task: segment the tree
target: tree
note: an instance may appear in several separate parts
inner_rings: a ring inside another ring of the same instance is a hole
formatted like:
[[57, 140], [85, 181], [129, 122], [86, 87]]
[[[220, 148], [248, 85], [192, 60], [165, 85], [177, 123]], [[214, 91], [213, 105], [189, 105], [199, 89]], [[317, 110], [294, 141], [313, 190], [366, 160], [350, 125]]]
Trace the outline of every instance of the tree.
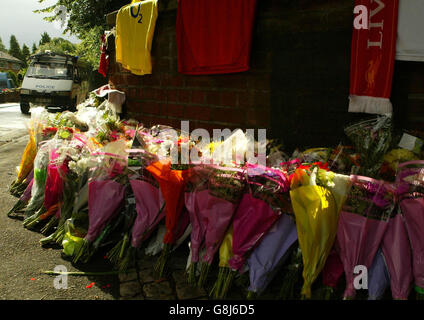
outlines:
[[[56, 0], [56, 4], [50, 6], [39, 10], [35, 10], [35, 13], [52, 14], [44, 19], [51, 22], [56, 21], [63, 22], [65, 12], [68, 19], [66, 20], [64, 32], [69, 32], [80, 37], [81, 36], [92, 28], [98, 26], [102, 26], [106, 29], [106, 22], [105, 15], [119, 9], [130, 2], [129, 0], [105, 0], [101, 1], [95, 0]], [[39, 0], [40, 4], [46, 0]]]
[[93, 70], [97, 70], [100, 62], [101, 50], [100, 51], [101, 43], [101, 36], [104, 32], [102, 26], [98, 26], [92, 28], [88, 31], [82, 34], [81, 38], [81, 42], [77, 46], [77, 55], [83, 59], [91, 66]]
[[10, 39], [9, 54], [16, 58], [20, 59], [18, 60], [23, 60], [23, 58], [19, 43], [14, 35], [11, 35]]
[[77, 46], [69, 41], [62, 38], [53, 38], [48, 42], [39, 46], [36, 52], [44, 52], [45, 50], [49, 50], [56, 53], [76, 54]]
[[32, 54], [36, 53], [37, 49], [37, 47], [35, 43], [33, 43], [32, 48]]
[[44, 44], [48, 43], [52, 40], [51, 39], [47, 32], [43, 32], [45, 33], [41, 34], [41, 39], [39, 43], [40, 46]]
[[7, 52], [7, 50], [4, 44], [3, 43], [1, 37], [0, 39], [0, 51], [5, 52]]
[[26, 66], [27, 64], [27, 63], [31, 54], [28, 46], [25, 45], [27, 44], [23, 44], [22, 50], [23, 62], [24, 62]]

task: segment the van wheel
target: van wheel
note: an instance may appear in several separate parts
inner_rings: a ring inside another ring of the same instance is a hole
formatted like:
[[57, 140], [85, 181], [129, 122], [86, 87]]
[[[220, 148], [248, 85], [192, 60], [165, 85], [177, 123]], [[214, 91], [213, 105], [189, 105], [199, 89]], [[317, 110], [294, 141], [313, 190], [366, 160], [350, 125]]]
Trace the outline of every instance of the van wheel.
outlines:
[[20, 105], [21, 113], [25, 114], [29, 114], [30, 106], [29, 104], [25, 104], [21, 103]]

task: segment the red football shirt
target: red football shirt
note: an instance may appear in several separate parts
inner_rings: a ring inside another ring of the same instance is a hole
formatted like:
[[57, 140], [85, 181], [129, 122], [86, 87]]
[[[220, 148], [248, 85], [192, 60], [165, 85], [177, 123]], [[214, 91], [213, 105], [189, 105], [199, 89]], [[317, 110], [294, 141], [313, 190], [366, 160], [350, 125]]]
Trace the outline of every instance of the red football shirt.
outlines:
[[240, 72], [248, 70], [249, 66], [252, 32], [257, 0], [178, 0], [177, 21], [178, 70], [180, 73], [196, 75], [205, 74], [216, 74]]

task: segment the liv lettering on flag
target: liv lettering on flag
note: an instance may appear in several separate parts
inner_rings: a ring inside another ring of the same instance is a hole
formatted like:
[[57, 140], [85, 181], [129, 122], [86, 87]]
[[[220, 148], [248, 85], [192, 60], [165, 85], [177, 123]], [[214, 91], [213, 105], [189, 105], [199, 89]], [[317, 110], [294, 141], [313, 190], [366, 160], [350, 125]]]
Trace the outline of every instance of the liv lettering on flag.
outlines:
[[362, 112], [374, 114], [392, 114], [393, 110], [390, 98], [391, 93], [396, 49], [397, 27], [399, 0], [355, 0], [354, 14], [358, 14], [354, 19], [354, 25], [352, 37], [351, 56], [350, 88], [349, 93], [349, 112]]
[[[367, 6], [363, 5], [356, 5], [354, 8], [354, 14], [357, 14], [354, 19], [354, 28], [359, 30], [362, 29], [380, 28], [383, 29], [384, 25], [384, 19], [380, 19], [382, 20], [377, 22], [372, 20], [372, 18], [385, 7], [383, 0], [371, 0], [371, 4], [377, 3], [376, 7], [371, 9], [370, 15], [368, 15], [369, 10]], [[377, 46], [382, 47], [383, 33], [379, 30], [380, 37], [380, 41], [368, 41], [369, 46]]]

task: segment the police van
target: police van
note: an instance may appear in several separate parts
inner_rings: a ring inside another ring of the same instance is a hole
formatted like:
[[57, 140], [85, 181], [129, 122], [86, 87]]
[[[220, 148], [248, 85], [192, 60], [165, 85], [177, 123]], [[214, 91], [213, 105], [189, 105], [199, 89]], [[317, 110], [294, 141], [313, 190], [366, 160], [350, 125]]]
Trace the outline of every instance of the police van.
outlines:
[[24, 77], [20, 92], [20, 104], [21, 112], [25, 114], [29, 114], [31, 105], [44, 106], [50, 111], [64, 111], [66, 110], [75, 111], [78, 104], [85, 100], [88, 93], [88, 85], [87, 81], [83, 81], [81, 75], [81, 67], [78, 62], [78, 57], [66, 54], [60, 54], [48, 51], [30, 56], [30, 64]]

